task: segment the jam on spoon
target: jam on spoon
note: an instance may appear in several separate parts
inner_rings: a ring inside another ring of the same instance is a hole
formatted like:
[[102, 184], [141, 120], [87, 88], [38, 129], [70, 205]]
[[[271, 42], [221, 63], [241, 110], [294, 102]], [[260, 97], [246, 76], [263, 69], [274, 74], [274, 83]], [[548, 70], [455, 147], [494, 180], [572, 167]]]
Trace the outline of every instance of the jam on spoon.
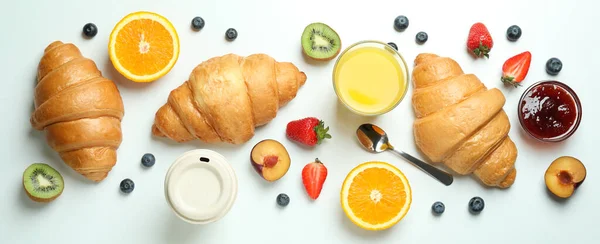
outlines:
[[526, 131], [536, 138], [545, 141], [560, 141], [565, 139], [571, 135], [577, 127], [581, 118], [581, 106], [579, 100], [573, 91], [567, 86], [559, 82], [553, 81], [547, 81], [545, 82], [540, 82], [531, 86], [523, 95], [520, 102], [519, 107], [520, 122]]

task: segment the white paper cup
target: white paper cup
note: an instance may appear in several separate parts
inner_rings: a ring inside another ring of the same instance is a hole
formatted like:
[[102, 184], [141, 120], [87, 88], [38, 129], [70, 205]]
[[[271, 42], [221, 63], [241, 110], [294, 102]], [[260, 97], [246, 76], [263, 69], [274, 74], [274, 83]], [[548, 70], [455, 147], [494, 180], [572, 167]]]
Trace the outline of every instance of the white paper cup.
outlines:
[[211, 150], [201, 149], [189, 151], [181, 155], [170, 167], [166, 175], [164, 184], [165, 196], [168, 203], [177, 216], [183, 220], [193, 224], [206, 224], [214, 222], [225, 216], [231, 208], [236, 198], [238, 185], [235, 171], [222, 155]]

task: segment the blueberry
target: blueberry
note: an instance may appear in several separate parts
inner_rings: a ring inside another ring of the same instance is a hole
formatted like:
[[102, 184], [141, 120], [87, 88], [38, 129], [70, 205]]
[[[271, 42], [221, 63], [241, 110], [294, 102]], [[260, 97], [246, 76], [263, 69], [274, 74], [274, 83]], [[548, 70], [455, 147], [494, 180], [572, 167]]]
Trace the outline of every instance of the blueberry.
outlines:
[[130, 179], [125, 179], [121, 181], [120, 186], [120, 190], [124, 193], [131, 193], [134, 189], [135, 186], [134, 182]]
[[226, 32], [225, 36], [227, 40], [232, 41], [236, 39], [238, 35], [237, 31], [233, 28], [229, 28]]
[[289, 195], [282, 193], [278, 195], [276, 200], [278, 205], [284, 207], [288, 205], [290, 201]]
[[416, 34], [416, 42], [420, 44], [421, 44], [425, 43], [428, 39], [428, 36], [426, 32], [421, 31]]
[[390, 43], [386, 43], [397, 51], [398, 49], [397, 45], [395, 43], [391, 42], [388, 42]]
[[442, 214], [445, 210], [445, 206], [442, 202], [438, 201], [436, 203], [435, 201], [433, 205], [432, 206], [432, 211], [436, 214]]
[[400, 31], [404, 31], [408, 27], [409, 23], [409, 21], [407, 17], [403, 15], [399, 15], [401, 16], [396, 17], [394, 21], [394, 26], [396, 30]]
[[484, 208], [485, 204], [483, 199], [481, 197], [475, 196], [477, 197], [473, 197], [469, 202], [469, 210], [473, 213], [477, 213], [481, 212]]
[[205, 26], [205, 22], [202, 17], [197, 16], [199, 17], [194, 17], [191, 22], [191, 27], [195, 30], [200, 30]]
[[87, 23], [83, 28], [83, 33], [86, 37], [90, 37], [91, 38], [97, 35], [98, 31], [97, 27], [95, 24], [91, 23]]
[[520, 27], [516, 25], [513, 25], [508, 28], [506, 33], [507, 37], [508, 40], [512, 41], [516, 41], [521, 37], [522, 31]]
[[150, 153], [145, 153], [141, 159], [142, 166], [143, 165], [147, 167], [150, 167], [154, 165], [155, 163], [155, 157], [154, 155]]
[[548, 60], [546, 64], [546, 72], [551, 75], [556, 75], [561, 71], [562, 67], [562, 62], [557, 58], [553, 57]]

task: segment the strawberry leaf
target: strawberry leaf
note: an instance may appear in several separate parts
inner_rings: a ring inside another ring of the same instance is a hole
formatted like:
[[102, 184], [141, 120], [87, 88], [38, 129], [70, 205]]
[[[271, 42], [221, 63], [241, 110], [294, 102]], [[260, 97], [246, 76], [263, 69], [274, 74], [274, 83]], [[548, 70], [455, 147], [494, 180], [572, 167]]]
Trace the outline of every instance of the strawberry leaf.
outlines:
[[328, 134], [329, 128], [324, 126], [324, 122], [320, 120], [318, 125], [314, 127], [314, 130], [316, 134], [317, 138], [317, 144], [321, 144], [324, 139], [328, 139], [332, 138], [330, 134]]
[[483, 45], [483, 44], [480, 40], [479, 46], [473, 50], [473, 53], [478, 57], [486, 56], [484, 57], [489, 58], [489, 54], [490, 50], [487, 46]]
[[513, 87], [517, 88], [522, 85], [520, 84], [517, 81], [516, 83], [514, 77], [510, 76], [502, 76], [501, 81], [505, 84], [515, 86]]

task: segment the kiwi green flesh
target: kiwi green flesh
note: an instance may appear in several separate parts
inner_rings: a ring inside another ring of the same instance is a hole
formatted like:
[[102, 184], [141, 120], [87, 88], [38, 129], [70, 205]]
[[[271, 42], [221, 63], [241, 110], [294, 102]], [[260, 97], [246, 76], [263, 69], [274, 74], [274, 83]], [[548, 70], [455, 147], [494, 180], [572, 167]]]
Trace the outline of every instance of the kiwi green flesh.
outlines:
[[42, 199], [49, 199], [54, 197], [61, 193], [64, 187], [64, 181], [60, 173], [50, 166], [46, 164], [37, 163], [29, 166], [25, 171], [23, 175], [24, 186], [26, 190], [31, 196]]
[[333, 29], [326, 25], [321, 23], [314, 23], [307, 26], [304, 31], [302, 37], [302, 45], [304, 50], [307, 55], [313, 58], [320, 59], [328, 59], [333, 57], [337, 55], [341, 47], [340, 39], [337, 33]]

